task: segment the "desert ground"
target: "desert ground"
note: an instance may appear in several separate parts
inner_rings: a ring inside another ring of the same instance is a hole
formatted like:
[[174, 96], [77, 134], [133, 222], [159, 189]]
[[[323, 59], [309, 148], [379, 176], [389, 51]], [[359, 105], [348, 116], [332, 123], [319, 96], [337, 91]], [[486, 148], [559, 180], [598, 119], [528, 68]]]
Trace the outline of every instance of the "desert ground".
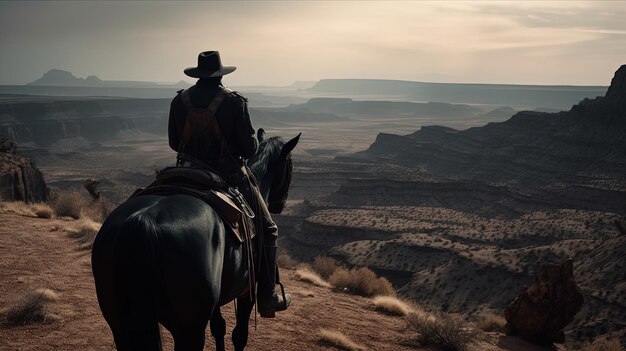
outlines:
[[[27, 292], [37, 289], [50, 289], [58, 295], [56, 300], [47, 307], [47, 320], [42, 323], [20, 326], [1, 325], [0, 330], [0, 350], [113, 350], [114, 346], [111, 333], [99, 310], [90, 266], [90, 250], [71, 236], [77, 220], [31, 218], [9, 213], [0, 213], [0, 266], [2, 273], [0, 284], [0, 307], [7, 308], [23, 298]], [[326, 287], [321, 287], [299, 280], [295, 270], [283, 268], [284, 281], [294, 298], [293, 306], [273, 320], [258, 318], [256, 330], [251, 318], [249, 348], [253, 350], [334, 350], [338, 348], [320, 340], [319, 333], [321, 329], [339, 331], [369, 350], [427, 350], [434, 349], [418, 345], [416, 332], [409, 330], [403, 318], [382, 313], [374, 310], [370, 299], [334, 291]], [[486, 333], [482, 342], [472, 346], [471, 350], [536, 350], [537, 348], [518, 339], [497, 333]], [[223, 307], [223, 314], [227, 321], [228, 331], [232, 330], [234, 315], [233, 304]], [[172, 340], [166, 330], [162, 329], [164, 350], [172, 350]], [[212, 338], [208, 329], [205, 350], [213, 349]]]

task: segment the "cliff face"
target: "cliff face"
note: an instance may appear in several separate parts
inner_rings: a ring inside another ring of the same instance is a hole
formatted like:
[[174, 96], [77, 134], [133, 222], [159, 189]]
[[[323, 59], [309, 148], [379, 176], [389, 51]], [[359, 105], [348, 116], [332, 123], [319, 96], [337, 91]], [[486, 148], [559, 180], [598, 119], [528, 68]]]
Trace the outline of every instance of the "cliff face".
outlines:
[[41, 145], [46, 145], [65, 138], [82, 137], [91, 140], [104, 140], [114, 137], [117, 132], [129, 129], [136, 129], [161, 134], [166, 134], [168, 112], [170, 99], [129, 99], [107, 98], [73, 98], [51, 97], [14, 97], [9, 99], [0, 99], [0, 136], [5, 136], [18, 142], [34, 142]]
[[16, 154], [16, 148], [15, 144], [6, 138], [0, 137], [0, 201], [15, 201], [42, 202], [48, 200], [48, 190], [42, 174], [36, 167], [30, 159]]
[[608, 97], [617, 96], [617, 97], [621, 96], [622, 98], [626, 97], [626, 65], [622, 65], [616, 72], [614, 77], [611, 82], [611, 84], [608, 90], [606, 96]]
[[[414, 167], [420, 167], [436, 175], [458, 179], [471, 179], [496, 183], [518, 183], [522, 185], [583, 184], [620, 189], [626, 189], [626, 120], [626, 64], [617, 71], [605, 96], [581, 101], [566, 112], [552, 113], [530, 112], [526, 111], [520, 112], [507, 121], [461, 131], [439, 127], [424, 127], [411, 135], [399, 136], [380, 135], [368, 150], [353, 156], [357, 159], [372, 161], [383, 161]], [[597, 184], [605, 181], [613, 184]]]

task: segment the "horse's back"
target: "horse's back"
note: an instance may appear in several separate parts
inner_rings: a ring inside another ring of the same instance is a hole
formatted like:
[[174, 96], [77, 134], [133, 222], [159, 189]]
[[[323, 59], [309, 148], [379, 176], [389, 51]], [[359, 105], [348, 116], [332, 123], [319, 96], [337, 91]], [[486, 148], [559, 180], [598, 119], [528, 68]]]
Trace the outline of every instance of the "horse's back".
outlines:
[[104, 223], [95, 240], [92, 251], [92, 265], [99, 302], [104, 315], [111, 326], [129, 320], [128, 311], [139, 309], [138, 313], [156, 313], [155, 317], [169, 329], [176, 328], [182, 323], [205, 323], [219, 298], [225, 240], [225, 229], [216, 212], [202, 200], [186, 195], [174, 195], [168, 196], [146, 195], [132, 198], [114, 210]]

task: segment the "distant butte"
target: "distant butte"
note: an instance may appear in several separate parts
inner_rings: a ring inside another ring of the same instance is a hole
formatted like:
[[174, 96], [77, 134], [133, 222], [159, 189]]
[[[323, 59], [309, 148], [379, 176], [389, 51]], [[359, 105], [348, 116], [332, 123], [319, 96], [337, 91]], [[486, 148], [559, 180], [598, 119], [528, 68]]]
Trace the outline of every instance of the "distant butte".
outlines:
[[90, 75], [85, 78], [81, 78], [74, 76], [71, 72], [58, 69], [51, 69], [40, 78], [26, 85], [41, 86], [52, 86], [75, 87], [109, 87], [132, 88], [186, 88], [190, 86], [190, 84], [182, 80], [176, 83], [170, 84], [162, 84], [153, 82], [131, 81], [113, 81], [103, 80], [95, 75]]

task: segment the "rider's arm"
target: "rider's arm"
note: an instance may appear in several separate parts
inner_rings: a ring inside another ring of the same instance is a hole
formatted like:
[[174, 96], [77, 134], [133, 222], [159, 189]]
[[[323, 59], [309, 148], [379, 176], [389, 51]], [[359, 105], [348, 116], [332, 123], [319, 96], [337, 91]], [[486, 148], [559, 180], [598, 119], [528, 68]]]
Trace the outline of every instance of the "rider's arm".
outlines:
[[247, 102], [242, 98], [237, 105], [240, 105], [241, 117], [236, 119], [235, 129], [239, 152], [241, 153], [241, 157], [248, 159], [252, 157], [256, 153], [258, 146], [258, 142], [256, 138], [254, 129], [251, 122], [247, 105]]
[[180, 140], [180, 133], [179, 130], [183, 129], [178, 127], [181, 120], [181, 116], [184, 116], [184, 110], [181, 99], [179, 93], [172, 101], [170, 108], [169, 118], [168, 125], [168, 131], [169, 145], [174, 151], [178, 151]]

